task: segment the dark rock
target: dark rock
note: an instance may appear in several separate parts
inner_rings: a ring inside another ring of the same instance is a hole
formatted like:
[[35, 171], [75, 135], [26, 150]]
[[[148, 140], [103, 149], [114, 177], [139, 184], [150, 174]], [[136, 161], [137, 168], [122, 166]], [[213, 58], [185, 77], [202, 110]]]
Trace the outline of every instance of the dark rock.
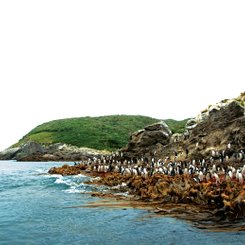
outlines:
[[134, 157], [134, 155], [141, 155], [146, 153], [151, 155], [155, 153], [154, 152], [159, 146], [159, 144], [163, 145], [167, 145], [169, 142], [172, 134], [171, 131], [165, 122], [160, 122], [148, 126], [143, 129], [136, 132], [132, 134], [129, 142], [125, 150], [123, 151], [127, 154], [124, 156], [130, 157]]
[[22, 153], [27, 155], [39, 153], [41, 154], [45, 152], [45, 148], [41, 145], [35, 142], [30, 141], [23, 145], [21, 149]]
[[101, 153], [95, 150], [86, 148], [80, 148], [59, 143], [57, 144], [53, 144], [48, 146], [44, 146], [35, 142], [27, 142], [27, 143], [17, 148], [11, 148], [4, 151], [0, 153], [0, 160], [6, 160], [29, 161], [80, 161], [99, 156]]
[[0, 153], [0, 160], [5, 160], [14, 159], [17, 153], [20, 152], [20, 147], [15, 147], [13, 148], [9, 148], [1, 152]]

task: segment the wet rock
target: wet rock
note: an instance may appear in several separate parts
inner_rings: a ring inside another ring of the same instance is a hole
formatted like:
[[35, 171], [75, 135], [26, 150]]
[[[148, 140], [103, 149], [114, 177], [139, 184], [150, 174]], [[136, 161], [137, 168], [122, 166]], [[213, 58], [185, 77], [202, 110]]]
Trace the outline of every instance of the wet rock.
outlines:
[[112, 172], [94, 172], [92, 171], [86, 172], [87, 166], [80, 164], [76, 166], [71, 166], [65, 165], [59, 168], [53, 168], [48, 171], [51, 174], [72, 175], [81, 173], [96, 177], [93, 182], [89, 182], [89, 184], [105, 185], [121, 191], [127, 192], [135, 197], [135, 200], [141, 200], [147, 202], [159, 202], [163, 205], [166, 204], [182, 204], [195, 205], [206, 212], [208, 210], [213, 212], [213, 216], [208, 217], [216, 221], [225, 219], [232, 220], [243, 218], [245, 218], [245, 185], [236, 181], [227, 180], [223, 179], [222, 183], [217, 183], [212, 179], [208, 181], [196, 182], [194, 176], [179, 175], [173, 176], [158, 174], [146, 177], [142, 176], [124, 175]]
[[74, 166], [70, 166], [66, 164], [65, 164], [61, 167], [55, 167], [51, 168], [48, 172], [50, 174], [59, 174], [64, 176], [69, 175], [76, 175], [80, 174], [84, 172], [85, 169], [86, 171], [86, 166], [82, 164], [79, 164]]
[[232, 201], [231, 207], [236, 217], [236, 218], [240, 218], [244, 219], [245, 217], [245, 188], [243, 191], [242, 190], [233, 202]]

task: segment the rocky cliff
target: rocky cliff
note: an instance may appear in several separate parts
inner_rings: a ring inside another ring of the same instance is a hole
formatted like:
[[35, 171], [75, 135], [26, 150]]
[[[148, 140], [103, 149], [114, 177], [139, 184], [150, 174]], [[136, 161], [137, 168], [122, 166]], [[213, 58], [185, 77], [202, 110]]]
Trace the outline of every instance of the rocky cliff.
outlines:
[[128, 144], [122, 151], [125, 157], [131, 158], [144, 156], [150, 158], [148, 157], [167, 158], [165, 157], [182, 159], [189, 158], [202, 158], [214, 154], [218, 157], [224, 155], [224, 153], [231, 155], [234, 153], [245, 149], [245, 118], [244, 114], [245, 108], [245, 93], [241, 93], [239, 97], [235, 99], [224, 100], [214, 105], [210, 106], [194, 118], [190, 119], [187, 123], [183, 134], [172, 134], [167, 125], [163, 123], [154, 124], [143, 129], [133, 134]]

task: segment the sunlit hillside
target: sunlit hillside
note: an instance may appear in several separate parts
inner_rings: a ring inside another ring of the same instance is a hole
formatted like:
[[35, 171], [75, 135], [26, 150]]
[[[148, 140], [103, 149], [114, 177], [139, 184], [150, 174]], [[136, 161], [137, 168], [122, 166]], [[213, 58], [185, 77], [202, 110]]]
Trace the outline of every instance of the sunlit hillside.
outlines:
[[[145, 116], [111, 115], [113, 116], [89, 117], [73, 118], [50, 121], [38, 126], [32, 130], [19, 141], [15, 146], [20, 145], [28, 141], [33, 141], [44, 144], [64, 143], [81, 147], [86, 147], [103, 150], [114, 150], [122, 147], [126, 145], [131, 134], [136, 131], [143, 128], [148, 125], [159, 121], [161, 120]], [[165, 121], [173, 132], [182, 132], [185, 126], [186, 120], [180, 121], [176, 121], [171, 119], [165, 120]]]

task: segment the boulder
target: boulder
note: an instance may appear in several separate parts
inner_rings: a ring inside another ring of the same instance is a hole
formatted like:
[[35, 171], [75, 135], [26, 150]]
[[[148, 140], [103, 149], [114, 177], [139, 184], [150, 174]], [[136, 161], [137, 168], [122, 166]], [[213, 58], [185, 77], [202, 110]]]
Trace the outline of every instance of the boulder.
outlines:
[[123, 151], [123, 152], [127, 154], [125, 156], [129, 157], [133, 157], [139, 155], [146, 154], [144, 153], [149, 153], [150, 155], [154, 154], [154, 152], [159, 146], [159, 144], [164, 145], [162, 146], [167, 145], [170, 141], [170, 140], [172, 133], [166, 123], [162, 121], [162, 122], [157, 123], [147, 126], [143, 129], [136, 132], [131, 135], [130, 140], [127, 146]]
[[30, 141], [28, 142], [21, 147], [21, 150], [23, 154], [29, 155], [38, 153], [42, 153], [41, 154], [45, 152], [45, 148], [42, 145], [32, 141]]

